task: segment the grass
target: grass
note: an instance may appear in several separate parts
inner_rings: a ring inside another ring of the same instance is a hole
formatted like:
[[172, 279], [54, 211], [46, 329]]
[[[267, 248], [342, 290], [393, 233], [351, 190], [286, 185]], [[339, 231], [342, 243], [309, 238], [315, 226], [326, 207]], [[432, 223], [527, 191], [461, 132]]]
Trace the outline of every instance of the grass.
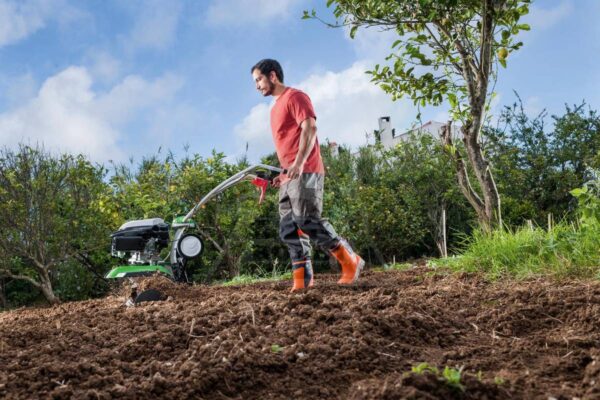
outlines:
[[239, 275], [231, 279], [220, 284], [222, 286], [230, 286], [250, 284], [262, 282], [266, 282], [284, 280], [288, 280], [292, 278], [291, 270], [290, 272], [284, 273], [280, 275], [267, 277], [263, 276], [245, 275]]
[[[558, 278], [591, 278], [600, 279], [600, 222], [592, 219], [585, 222], [575, 223], [560, 222], [548, 229], [526, 226], [515, 229], [497, 229], [490, 233], [477, 230], [469, 237], [465, 237], [461, 246], [462, 254], [448, 258], [428, 261], [432, 267], [443, 267], [455, 272], [483, 273], [488, 279], [513, 278], [520, 279], [541, 276], [550, 276]], [[265, 271], [259, 268], [257, 273], [250, 275], [243, 274], [221, 284], [225, 286], [291, 279], [291, 272], [283, 272], [275, 264], [272, 271]], [[412, 268], [411, 263], [394, 263], [373, 269], [373, 271], [406, 270]]]
[[257, 266], [252, 274], [241, 274], [227, 281], [220, 283], [221, 286], [230, 286], [252, 284], [262, 282], [266, 282], [284, 280], [288, 280], [292, 278], [292, 271], [287, 271], [279, 267], [279, 263], [276, 260], [271, 271], [269, 271], [259, 266]]
[[385, 264], [382, 266], [378, 266], [370, 268], [370, 271], [375, 272], [384, 272], [392, 270], [400, 271], [404, 271], [413, 268], [413, 264], [406, 262], [408, 263], [395, 263]]
[[488, 278], [495, 279], [503, 277], [524, 278], [542, 275], [548, 275], [560, 278], [600, 278], [600, 223], [572, 224], [562, 222], [549, 229], [537, 227], [522, 227], [516, 230], [500, 229], [487, 233], [478, 230], [469, 238], [465, 239], [462, 246], [464, 250], [461, 255], [445, 259], [436, 260], [433, 264], [437, 267], [446, 267], [458, 272], [483, 272]]

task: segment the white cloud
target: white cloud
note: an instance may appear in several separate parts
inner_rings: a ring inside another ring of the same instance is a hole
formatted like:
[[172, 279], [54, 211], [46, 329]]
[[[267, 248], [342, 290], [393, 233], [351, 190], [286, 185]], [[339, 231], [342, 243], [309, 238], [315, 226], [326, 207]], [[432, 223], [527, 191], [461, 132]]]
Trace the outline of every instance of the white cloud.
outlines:
[[61, 23], [66, 23], [83, 17], [85, 15], [74, 8], [63, 0], [0, 0], [0, 47], [12, 44], [24, 39], [39, 30], [44, 28], [49, 21], [55, 20]]
[[182, 5], [179, 0], [163, 1], [161, 0], [143, 1], [141, 9], [137, 10], [139, 13], [139, 17], [137, 17], [129, 38], [127, 40], [127, 45], [135, 48], [164, 50], [175, 41], [178, 23], [182, 12]]
[[85, 64], [89, 66], [89, 71], [95, 79], [98, 79], [104, 82], [113, 82], [119, 76], [121, 69], [121, 62], [105, 51], [94, 49], [96, 50], [88, 51], [85, 57]]
[[[357, 62], [349, 68], [336, 73], [330, 71], [323, 74], [315, 74], [293, 86], [306, 92], [310, 97], [316, 112], [319, 139], [322, 144], [326, 139], [355, 148], [366, 143], [366, 134], [371, 134], [378, 126], [378, 118], [382, 116], [391, 116], [393, 126], [400, 131], [404, 127], [409, 127], [416, 113], [408, 101], [393, 102], [386, 93], [370, 81], [370, 77], [364, 73], [369, 68], [365, 62]], [[240, 145], [240, 151], [249, 141], [249, 156], [253, 161], [273, 150], [269, 121], [269, 105], [261, 103], [251, 109], [247, 116], [233, 129]]]
[[270, 153], [275, 150], [272, 142], [272, 138], [269, 121], [271, 105], [264, 103], [260, 103], [253, 107], [240, 123], [234, 127], [234, 133], [239, 144], [240, 156], [248, 143], [248, 155], [252, 160], [257, 161], [259, 157]]
[[36, 96], [19, 108], [0, 114], [0, 145], [12, 146], [20, 142], [31, 143], [41, 143], [51, 150], [55, 150], [87, 154], [95, 161], [122, 160], [128, 155], [118, 146], [122, 136], [119, 130], [121, 126], [134, 118], [139, 111], [151, 109], [172, 96], [181, 86], [181, 81], [171, 75], [149, 82], [135, 76], [129, 76], [107, 93], [97, 93], [92, 90], [93, 81], [90, 74], [86, 68], [72, 66], [49, 78], [44, 82]]
[[[570, 14], [574, 10], [574, 6], [572, 0], [563, 0], [556, 6], [552, 8], [541, 8], [539, 3], [535, 3], [531, 6], [529, 14], [524, 17], [525, 22], [531, 25], [532, 31], [538, 31], [547, 29], [555, 25]], [[547, 5], [548, 1], [540, 3]]]
[[107, 120], [117, 124], [122, 124], [128, 121], [137, 112], [142, 109], [147, 109], [159, 104], [168, 102], [181, 87], [183, 83], [179, 77], [167, 74], [151, 83], [138, 76], [132, 75], [125, 77], [122, 82], [114, 87], [107, 93], [96, 100], [96, 105], [98, 106], [97, 113], [102, 116]]
[[208, 7], [206, 15], [206, 21], [209, 26], [224, 26], [263, 25], [268, 22], [279, 19], [285, 19], [290, 16], [292, 8], [301, 2], [300, 0], [213, 0]]
[[399, 37], [395, 30], [386, 30], [376, 27], [362, 28], [357, 30], [354, 39], [350, 38], [350, 28], [345, 26], [344, 30], [345, 34], [344, 36], [353, 46], [358, 60], [373, 60], [377, 63], [383, 63], [385, 59], [392, 51], [392, 45]]

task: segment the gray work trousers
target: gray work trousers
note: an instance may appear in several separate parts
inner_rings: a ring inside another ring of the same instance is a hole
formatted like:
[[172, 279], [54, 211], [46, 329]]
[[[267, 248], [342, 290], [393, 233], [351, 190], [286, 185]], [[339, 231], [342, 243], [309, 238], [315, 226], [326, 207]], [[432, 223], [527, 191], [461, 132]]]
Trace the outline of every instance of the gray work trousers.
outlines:
[[322, 218], [324, 174], [304, 173], [299, 178], [285, 182], [280, 188], [279, 194], [280, 238], [288, 247], [292, 263], [310, 259], [312, 250], [310, 239], [320, 247], [327, 251], [336, 247], [340, 239], [332, 226], [327, 219]]

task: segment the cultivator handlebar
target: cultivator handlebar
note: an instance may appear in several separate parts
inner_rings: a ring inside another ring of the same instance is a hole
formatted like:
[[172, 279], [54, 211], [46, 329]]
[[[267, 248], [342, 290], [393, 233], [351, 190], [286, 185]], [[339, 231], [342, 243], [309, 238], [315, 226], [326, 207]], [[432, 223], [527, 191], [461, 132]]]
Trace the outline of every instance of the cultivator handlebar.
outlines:
[[[178, 282], [189, 282], [186, 270], [187, 262], [199, 256], [204, 247], [201, 237], [193, 233], [185, 233], [187, 229], [193, 229], [197, 227], [192, 218], [203, 205], [237, 183], [244, 181], [249, 181], [260, 189], [260, 195], [259, 204], [263, 201], [269, 183], [273, 183], [274, 179], [287, 170], [262, 164], [256, 164], [241, 171], [222, 182], [207, 194], [184, 216], [176, 217], [170, 226], [160, 218], [154, 218], [130, 221], [122, 225], [119, 230], [111, 235], [112, 239], [111, 255], [122, 258], [129, 254], [128, 264], [115, 267], [105, 277], [110, 278], [130, 278], [149, 275], [159, 272]], [[132, 304], [144, 301], [155, 301], [165, 298], [156, 289], [149, 289], [139, 293], [133, 291], [127, 304]], [[161, 260], [160, 251], [170, 244], [169, 258]], [[170, 240], [169, 228], [174, 230], [174, 239]]]
[[[181, 219], [181, 223], [184, 223], [192, 218], [202, 206], [215, 197], [229, 188], [247, 179], [261, 190], [259, 201], [260, 204], [264, 199], [265, 194], [269, 184], [272, 183], [274, 178], [287, 171], [284, 169], [263, 164], [255, 164], [241, 171], [222, 182], [213, 189], [207, 194]], [[174, 240], [176, 244], [185, 232], [185, 226], [176, 230]], [[171, 262], [174, 263], [177, 261], [177, 253], [175, 247], [173, 247], [170, 254]]]
[[[241, 171], [222, 182], [201, 199], [188, 213], [184, 218], [182, 222], [185, 222], [193, 217], [199, 208], [205, 204], [210, 200], [227, 189], [244, 180], [248, 180], [252, 181], [259, 179], [263, 181], [267, 181], [267, 185], [276, 177], [287, 170], [263, 164], [256, 164]], [[260, 188], [265, 184], [262, 182]]]

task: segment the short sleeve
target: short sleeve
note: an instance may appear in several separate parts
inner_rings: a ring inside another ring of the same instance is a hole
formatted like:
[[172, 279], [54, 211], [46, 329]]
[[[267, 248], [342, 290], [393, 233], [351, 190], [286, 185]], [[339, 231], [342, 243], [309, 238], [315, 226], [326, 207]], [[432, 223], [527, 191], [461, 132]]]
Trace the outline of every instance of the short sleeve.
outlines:
[[299, 91], [290, 96], [288, 103], [289, 112], [293, 117], [298, 125], [299, 125], [305, 120], [312, 117], [312, 118], [317, 119], [310, 99], [305, 93]]

